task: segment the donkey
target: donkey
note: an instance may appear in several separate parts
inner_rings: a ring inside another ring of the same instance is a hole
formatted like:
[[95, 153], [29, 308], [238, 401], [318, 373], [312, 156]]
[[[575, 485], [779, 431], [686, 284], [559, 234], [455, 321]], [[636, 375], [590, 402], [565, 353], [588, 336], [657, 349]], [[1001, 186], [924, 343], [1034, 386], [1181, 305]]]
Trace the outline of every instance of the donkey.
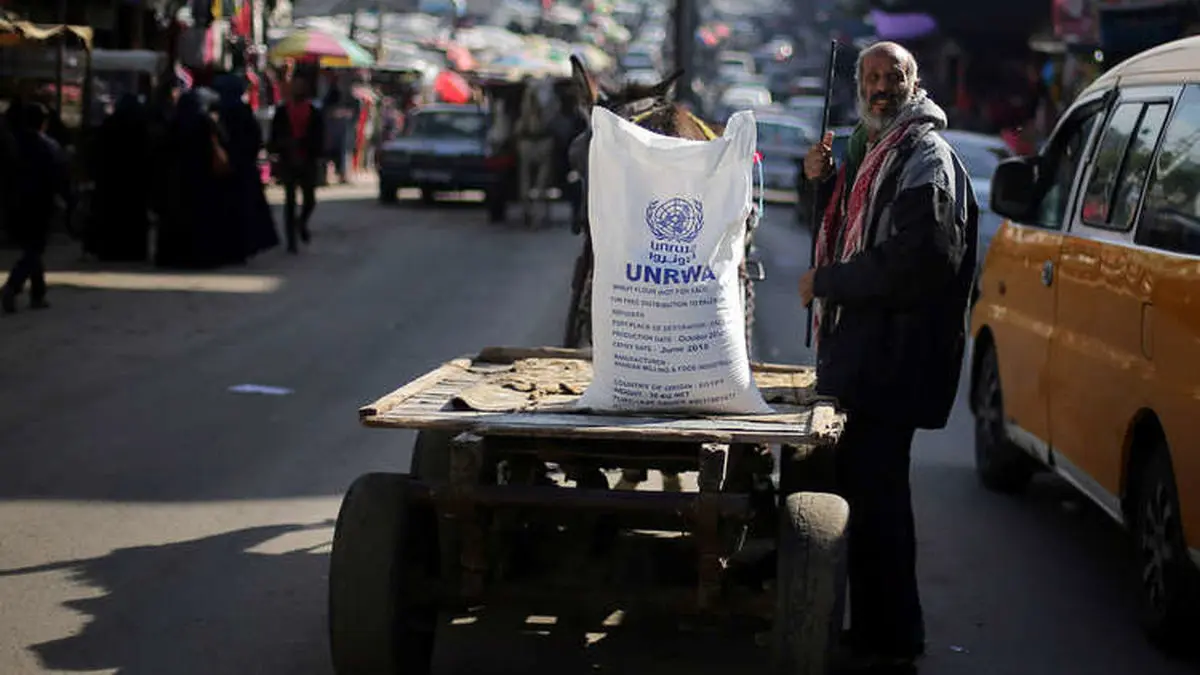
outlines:
[[[514, 134], [516, 139], [520, 189], [526, 227], [539, 228], [548, 216], [550, 207], [547, 192], [554, 178], [555, 158], [555, 140], [551, 131], [551, 123], [559, 112], [559, 102], [551, 79], [544, 76], [537, 79], [528, 78], [525, 83], [519, 116], [515, 123]], [[536, 215], [534, 211], [535, 201], [538, 207]]]

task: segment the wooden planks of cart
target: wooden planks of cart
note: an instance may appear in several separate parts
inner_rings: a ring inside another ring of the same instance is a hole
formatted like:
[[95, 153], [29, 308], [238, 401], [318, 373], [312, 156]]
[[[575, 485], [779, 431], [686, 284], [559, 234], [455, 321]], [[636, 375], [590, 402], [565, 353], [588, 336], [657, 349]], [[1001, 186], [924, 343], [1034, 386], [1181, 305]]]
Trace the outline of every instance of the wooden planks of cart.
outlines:
[[[761, 623], [760, 635], [771, 634], [774, 672], [784, 675], [824, 675], [841, 625], [847, 504], [832, 493], [832, 449], [845, 421], [833, 403], [813, 395], [814, 371], [806, 367], [754, 364], [754, 377], [774, 414], [740, 416], [628, 415], [594, 414], [575, 406], [592, 375], [589, 351], [552, 348], [488, 348], [476, 355], [454, 359], [359, 410], [360, 422], [367, 427], [418, 430], [409, 474], [371, 473], [358, 477], [344, 496], [334, 534], [329, 581], [330, 641], [338, 675], [429, 674], [440, 613], [510, 605], [539, 609], [671, 612], [699, 621]], [[647, 480], [631, 485], [630, 471]]]

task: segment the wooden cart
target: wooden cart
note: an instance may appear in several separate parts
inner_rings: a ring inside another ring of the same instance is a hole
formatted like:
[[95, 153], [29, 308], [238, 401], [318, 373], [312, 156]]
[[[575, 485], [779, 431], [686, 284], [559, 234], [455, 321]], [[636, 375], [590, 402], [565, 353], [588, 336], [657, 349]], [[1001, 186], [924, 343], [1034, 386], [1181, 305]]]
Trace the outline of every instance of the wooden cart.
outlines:
[[[831, 451], [845, 420], [832, 404], [813, 396], [811, 368], [755, 364], [754, 378], [775, 414], [744, 416], [595, 415], [573, 407], [592, 375], [589, 351], [561, 349], [487, 348], [477, 356], [453, 360], [360, 410], [360, 421], [368, 427], [418, 429], [410, 474], [370, 473], [357, 478], [344, 497], [335, 529], [329, 581], [330, 638], [334, 665], [338, 675], [429, 674], [439, 611], [510, 603], [575, 611], [588, 607], [685, 613], [703, 621], [736, 618], [773, 622], [774, 672], [789, 675], [824, 675], [842, 610], [844, 540], [849, 510], [844, 500], [830, 493]], [[631, 489], [613, 482], [631, 468], [682, 476], [677, 489]], [[783, 448], [777, 472], [773, 449]]]

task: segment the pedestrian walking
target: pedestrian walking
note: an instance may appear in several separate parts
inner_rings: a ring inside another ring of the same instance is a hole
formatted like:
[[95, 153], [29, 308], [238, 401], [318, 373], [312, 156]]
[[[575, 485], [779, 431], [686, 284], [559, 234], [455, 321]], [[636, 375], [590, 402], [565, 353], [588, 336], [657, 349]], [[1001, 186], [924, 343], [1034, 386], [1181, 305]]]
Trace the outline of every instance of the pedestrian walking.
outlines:
[[909, 473], [914, 430], [944, 428], [956, 394], [965, 342], [968, 302], [975, 264], [978, 208], [966, 170], [939, 132], [946, 127], [946, 115], [919, 86], [917, 63], [909, 52], [895, 43], [880, 42], [860, 53], [856, 76], [860, 122], [848, 141], [846, 161], [835, 171], [830, 133], [808, 152], [804, 166], [806, 177], [819, 183], [823, 218], [818, 229], [814, 266], [800, 279], [799, 290], [804, 305], [812, 304], [819, 393], [836, 397], [848, 418], [837, 452], [837, 487], [850, 504], [849, 572], [851, 627], [845, 638], [843, 672], [909, 672], [924, 651], [925, 631], [916, 575], [916, 542]]
[[[297, 77], [291, 83], [291, 99], [276, 110], [272, 123], [270, 144], [273, 152], [277, 154], [285, 191], [285, 204], [284, 208], [285, 230], [288, 252], [297, 253], [297, 235], [306, 245], [310, 240], [309, 220], [316, 207], [316, 188], [325, 140], [325, 129], [322, 111], [313, 105], [307, 80]], [[298, 219], [296, 213], [296, 192], [301, 192], [302, 206]]]
[[47, 135], [50, 116], [44, 105], [35, 101], [23, 104], [19, 114], [20, 128], [15, 132], [18, 166], [15, 217], [9, 225], [21, 253], [0, 293], [0, 308], [9, 315], [17, 310], [16, 300], [28, 281], [30, 288], [30, 307], [43, 310], [49, 306], [46, 300], [47, 290], [43, 258], [55, 209], [55, 198], [60, 197], [69, 204], [70, 200], [69, 174], [65, 154], [59, 145]]

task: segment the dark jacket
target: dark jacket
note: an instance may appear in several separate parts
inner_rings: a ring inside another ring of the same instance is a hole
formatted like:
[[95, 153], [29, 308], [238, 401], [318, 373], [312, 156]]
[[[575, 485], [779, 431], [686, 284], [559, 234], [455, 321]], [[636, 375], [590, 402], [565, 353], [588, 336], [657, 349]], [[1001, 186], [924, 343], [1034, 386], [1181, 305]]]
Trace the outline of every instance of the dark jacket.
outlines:
[[[976, 259], [978, 208], [965, 167], [936, 131], [946, 126], [942, 110], [922, 96], [920, 102], [933, 130], [902, 140], [900, 159], [883, 177], [877, 196], [867, 214], [865, 250], [843, 263], [834, 263], [818, 269], [814, 278], [814, 296], [823, 299], [828, 312], [840, 312], [837, 321], [823, 320], [818, 353], [818, 392], [835, 397], [849, 413], [918, 428], [944, 428], [955, 400], [966, 339], [970, 296]], [[833, 180], [823, 183], [818, 197], [822, 213], [832, 194]]]
[[[272, 120], [269, 145], [270, 151], [279, 155], [282, 162], [290, 165], [295, 163], [298, 157], [294, 151], [295, 147], [291, 124], [290, 109], [294, 103], [290, 101], [277, 107]], [[312, 102], [313, 107], [308, 120], [308, 128], [301, 139], [305, 161], [316, 161], [324, 157], [325, 123], [322, 107]]]

